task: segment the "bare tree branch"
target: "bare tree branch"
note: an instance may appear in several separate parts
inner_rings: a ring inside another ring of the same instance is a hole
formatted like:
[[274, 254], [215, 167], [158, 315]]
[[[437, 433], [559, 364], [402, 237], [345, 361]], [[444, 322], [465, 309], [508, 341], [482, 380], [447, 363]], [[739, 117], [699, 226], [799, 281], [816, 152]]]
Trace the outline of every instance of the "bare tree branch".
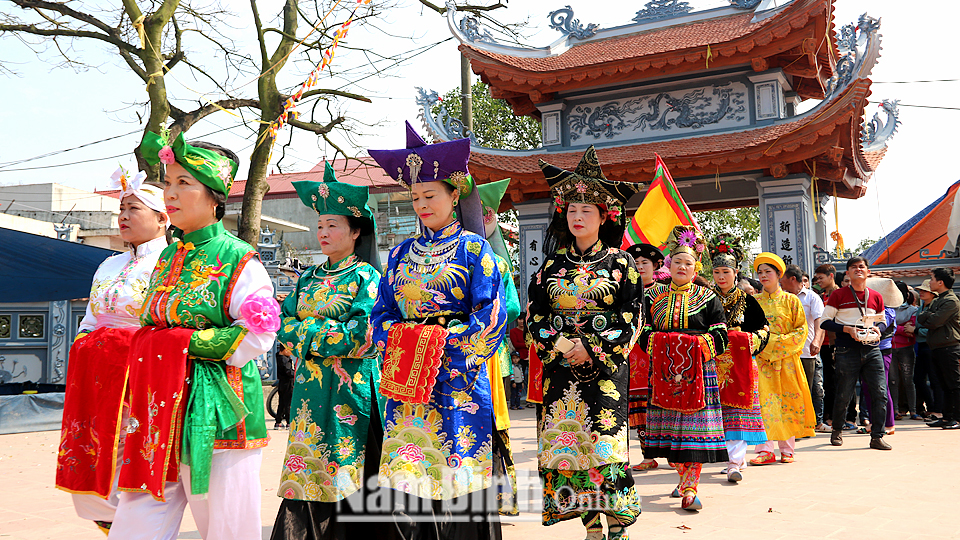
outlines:
[[[505, 8], [508, 6], [504, 3], [499, 1], [496, 4], [488, 6], [469, 5], [457, 6], [457, 11], [462, 12], [470, 12], [479, 15], [480, 12], [490, 11], [501, 8]], [[441, 15], [445, 15], [448, 8], [439, 6], [427, 0], [419, 0], [421, 4]]]
[[32, 24], [0, 24], [0, 32], [13, 32], [26, 33], [41, 36], [54, 37], [59, 36], [63, 37], [86, 38], [90, 38], [112, 44], [122, 50], [139, 56], [140, 49], [136, 48], [114, 36], [107, 35], [92, 31], [58, 27], [53, 29], [40, 28]]
[[39, 10], [44, 9], [56, 12], [79, 21], [89, 24], [97, 28], [109, 36], [113, 37], [120, 41], [115, 29], [90, 14], [77, 11], [66, 5], [66, 3], [52, 2], [41, 0], [12, 0], [13, 3], [24, 9], [30, 9]]
[[[318, 95], [334, 95], [368, 103], [372, 103], [371, 99], [365, 96], [340, 90], [330, 89], [313, 89], [303, 93], [300, 99], [306, 99], [306, 98]], [[285, 99], [290, 96], [284, 96]]]
[[209, 115], [220, 110], [227, 109], [227, 110], [245, 107], [260, 109], [260, 104], [259, 100], [237, 98], [239, 99], [230, 99], [220, 100], [213, 103], [209, 103], [189, 113], [185, 113], [176, 108], [171, 105], [171, 117], [175, 118], [174, 126], [179, 127], [181, 131], [188, 131], [196, 122]]

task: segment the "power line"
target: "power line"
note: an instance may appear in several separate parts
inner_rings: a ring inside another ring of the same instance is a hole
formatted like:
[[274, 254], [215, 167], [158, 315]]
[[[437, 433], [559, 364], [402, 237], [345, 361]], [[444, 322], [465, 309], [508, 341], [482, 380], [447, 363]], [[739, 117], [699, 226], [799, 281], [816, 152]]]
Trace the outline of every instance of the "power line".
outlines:
[[873, 84], [903, 84], [926, 83], [956, 82], [960, 82], [960, 79], [942, 79], [938, 80], [925, 80], [903, 81], [873, 81]]
[[[960, 110], [960, 107], [952, 107], [936, 106], [924, 105], [910, 104], [898, 103], [897, 105], [901, 107], [905, 107], [924, 108], [928, 109], [949, 110]], [[882, 102], [870, 100], [870, 103], [880, 103]]]
[[36, 170], [60, 167], [79, 164], [108, 160], [130, 155], [130, 152], [125, 152], [120, 154], [112, 156], [91, 159], [59, 164], [39, 166], [11, 169], [4, 169], [0, 170], [0, 173], [8, 172], [25, 171]]
[[63, 150], [55, 151], [25, 159], [2, 163], [0, 163], [0, 168], [15, 165], [64, 153], [108, 141], [127, 136], [142, 131], [139, 129], [131, 132], [106, 138]]
[[[59, 164], [40, 166], [11, 169], [0, 169], [0, 173], [9, 172], [35, 170], [53, 168], [100, 161], [118, 158], [131, 155], [131, 152], [124, 152], [124, 153], [112, 156], [105, 157]], [[198, 138], [206, 137], [221, 132], [245, 125], [243, 124], [238, 124], [230, 127], [220, 129], [200, 136]]]

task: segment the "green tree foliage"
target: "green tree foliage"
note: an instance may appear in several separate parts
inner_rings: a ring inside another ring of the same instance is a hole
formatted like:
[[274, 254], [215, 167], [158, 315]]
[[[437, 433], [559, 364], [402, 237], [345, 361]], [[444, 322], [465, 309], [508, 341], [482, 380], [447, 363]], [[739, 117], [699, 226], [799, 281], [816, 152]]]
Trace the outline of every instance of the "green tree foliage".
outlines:
[[760, 221], [759, 208], [755, 207], [740, 208], [698, 212], [694, 212], [695, 217], [703, 232], [708, 238], [723, 232], [729, 232], [741, 238], [745, 247], [750, 245], [760, 238]]
[[[751, 263], [752, 258], [749, 254], [749, 246], [758, 240], [760, 236], [760, 216], [758, 207], [738, 208], [699, 212], [694, 212], [695, 217], [707, 239], [722, 232], [729, 232], [741, 238], [747, 256], [749, 260], [744, 263], [743, 270], [747, 270]], [[712, 279], [712, 266], [709, 256], [705, 256], [702, 261], [703, 269], [700, 274], [709, 280]]]
[[873, 239], [868, 237], [861, 240], [857, 246], [852, 250], [852, 255], [858, 255], [862, 253], [871, 247], [878, 242], [878, 239]]
[[[478, 81], [472, 85], [473, 107], [473, 129], [478, 144], [484, 147], [500, 149], [521, 150], [537, 148], [541, 146], [541, 129], [539, 121], [529, 116], [515, 116], [511, 108], [505, 101], [491, 98], [488, 85]], [[459, 87], [444, 93], [440, 103], [434, 106], [432, 112], [437, 115], [441, 106], [445, 108], [451, 117], [460, 119], [461, 115], [461, 92]]]

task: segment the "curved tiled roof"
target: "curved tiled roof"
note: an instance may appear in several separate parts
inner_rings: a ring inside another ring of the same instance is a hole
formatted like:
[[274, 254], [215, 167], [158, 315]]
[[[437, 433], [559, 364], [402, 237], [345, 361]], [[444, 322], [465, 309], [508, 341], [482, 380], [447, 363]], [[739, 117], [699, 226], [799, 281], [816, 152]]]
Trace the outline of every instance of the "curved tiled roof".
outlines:
[[[612, 77], [625, 81], [662, 76], [670, 73], [693, 72], [725, 65], [749, 65], [754, 58], [761, 59], [790, 51], [794, 55], [814, 57], [820, 72], [797, 76], [825, 80], [833, 75], [833, 61], [837, 56], [834, 40], [825, 37], [833, 34], [832, 0], [796, 0], [776, 14], [755, 23], [753, 11], [651, 29], [625, 35], [578, 42], [559, 55], [512, 55], [486, 49], [483, 43], [463, 43], [460, 48], [471, 61], [472, 69], [493, 87], [506, 92], [531, 93], [534, 103], [550, 99], [552, 93], [564, 90], [564, 85], [574, 88], [588, 86], [591, 81]], [[823, 97], [819, 82], [801, 92], [806, 97]], [[705, 65], [710, 46], [710, 66]], [[812, 23], [815, 27], [804, 31]]]
[[922, 249], [927, 249], [937, 254], [946, 242], [946, 231], [953, 206], [941, 206], [945, 204], [951, 205], [960, 181], [956, 181], [943, 194], [926, 207], [885, 236], [880, 239], [872, 246], [860, 254], [873, 264], [895, 264], [919, 261], [918, 252]]
[[485, 57], [507, 65], [535, 72], [551, 72], [605, 63], [691, 48], [704, 47], [733, 40], [752, 33], [776, 19], [776, 16], [756, 23], [750, 22], [753, 17], [752, 11], [732, 16], [655, 29], [619, 37], [590, 41], [575, 45], [563, 53], [555, 56], [529, 58], [488, 52], [478, 47], [466, 45], [465, 48], [475, 51], [478, 57]]
[[[655, 151], [666, 161], [675, 179], [767, 169], [776, 163], [788, 164], [819, 157], [830, 147], [849, 139], [852, 133], [859, 133], [860, 121], [871, 81], [860, 78], [822, 107], [772, 125], [719, 134], [612, 147], [597, 147], [597, 153], [606, 175], [613, 180], [647, 181], [655, 170]], [[514, 202], [520, 202], [514, 194], [522, 193], [528, 197], [549, 191], [538, 165], [538, 159], [569, 170], [575, 168], [581, 157], [583, 148], [558, 152], [484, 152], [474, 149], [470, 162], [471, 173], [481, 182], [497, 180], [508, 176], [514, 179], [509, 191]], [[849, 144], [844, 144], [843, 164], [853, 172], [873, 169], [884, 152], [872, 153], [865, 162], [856, 167], [857, 158]], [[837, 195], [851, 197], [860, 196], [859, 190], [851, 190], [841, 183]]]

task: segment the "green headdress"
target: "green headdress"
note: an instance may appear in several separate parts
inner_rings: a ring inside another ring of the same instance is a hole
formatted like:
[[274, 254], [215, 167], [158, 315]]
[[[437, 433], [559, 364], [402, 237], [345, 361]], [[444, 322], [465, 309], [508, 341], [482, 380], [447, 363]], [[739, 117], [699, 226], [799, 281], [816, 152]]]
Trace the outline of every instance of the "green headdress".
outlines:
[[373, 265], [379, 271], [381, 267], [376, 244], [376, 225], [373, 213], [368, 205], [369, 191], [367, 187], [351, 185], [337, 180], [334, 169], [329, 162], [325, 162], [323, 182], [309, 181], [291, 182], [303, 204], [315, 210], [318, 215], [334, 215], [351, 216], [359, 219], [362, 223], [360, 235], [354, 252], [363, 260]]
[[228, 196], [238, 169], [238, 164], [231, 159], [211, 150], [191, 146], [185, 142], [183, 132], [179, 133], [171, 145], [169, 141], [169, 134], [163, 129], [161, 134], [147, 131], [140, 146], [142, 157], [152, 166], [162, 163], [168, 165], [176, 162], [185, 168], [193, 177], [206, 186]]
[[510, 178], [477, 186], [483, 210], [484, 234], [492, 249], [506, 261], [512, 274], [514, 270], [510, 254], [500, 228], [497, 216], [499, 207], [502, 199], [511, 180]]
[[309, 181], [302, 181], [292, 182], [300, 199], [305, 205], [314, 209], [319, 215], [330, 214], [356, 217], [364, 221], [364, 227], [360, 234], [369, 234], [374, 232], [375, 226], [373, 214], [367, 203], [369, 196], [369, 191], [367, 187], [357, 186], [337, 181], [334, 170], [329, 162], [325, 162], [323, 182]]

